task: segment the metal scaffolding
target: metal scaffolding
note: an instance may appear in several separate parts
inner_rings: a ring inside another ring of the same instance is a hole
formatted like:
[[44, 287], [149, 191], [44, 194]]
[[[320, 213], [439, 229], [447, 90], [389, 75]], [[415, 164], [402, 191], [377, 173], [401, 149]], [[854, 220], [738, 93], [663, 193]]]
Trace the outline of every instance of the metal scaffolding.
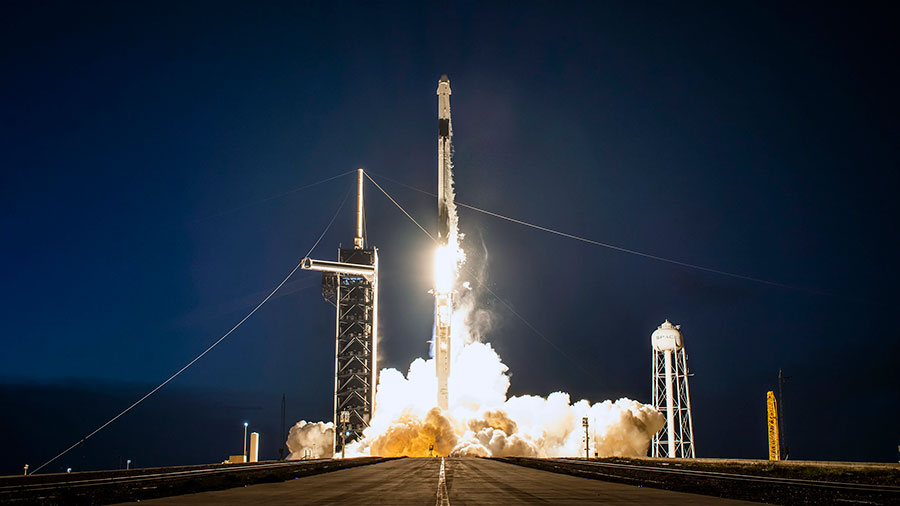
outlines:
[[338, 249], [338, 262], [304, 259], [302, 269], [323, 271], [322, 289], [323, 297], [336, 307], [334, 403], [334, 454], [342, 453], [345, 445], [361, 438], [363, 430], [369, 425], [375, 406], [375, 390], [377, 383], [377, 343], [378, 257], [376, 248], [364, 248], [363, 231], [362, 192], [363, 170], [358, 170], [358, 182], [357, 235], [352, 249]]

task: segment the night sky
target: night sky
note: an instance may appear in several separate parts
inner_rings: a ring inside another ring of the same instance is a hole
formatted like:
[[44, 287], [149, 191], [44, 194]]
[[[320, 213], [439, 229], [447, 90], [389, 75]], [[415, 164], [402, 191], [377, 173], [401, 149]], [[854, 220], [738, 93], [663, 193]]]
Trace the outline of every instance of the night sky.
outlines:
[[[354, 183], [349, 175], [304, 190], [300, 187], [362, 166], [428, 230], [436, 230], [436, 201], [381, 176], [430, 192], [436, 188], [436, 85], [442, 72], [451, 76], [457, 194], [460, 201], [547, 227], [659, 256], [789, 285], [789, 289], [685, 268], [566, 239], [462, 209], [460, 224], [473, 265], [486, 261], [488, 285], [543, 335], [543, 339], [490, 295], [481, 293], [494, 321], [489, 339], [511, 369], [511, 394], [563, 392], [596, 401], [624, 396], [650, 402], [650, 334], [665, 318], [682, 325], [689, 360], [697, 456], [766, 458], [765, 395], [784, 368], [787, 439], [794, 459], [896, 461], [900, 439], [897, 236], [898, 102], [898, 13], [855, 2], [840, 8], [762, 3], [451, 2], [429, 5], [184, 2], [18, 2], [0, 15], [0, 168], [0, 298], [0, 429], [6, 437], [0, 475], [41, 464], [114, 415], [188, 362], [250, 311], [305, 255]], [[320, 298], [320, 275], [301, 271], [242, 328], [158, 394], [46, 470], [114, 468], [122, 456], [141, 466], [213, 462], [241, 452], [242, 422], [263, 433], [262, 458], [278, 457], [281, 393], [287, 396], [287, 421], [332, 419], [334, 309]], [[369, 183], [366, 204], [368, 241], [379, 248], [381, 267], [380, 364], [405, 370], [413, 358], [427, 355], [432, 322], [431, 241]], [[348, 204], [313, 255], [325, 259], [352, 243], [354, 213]]]

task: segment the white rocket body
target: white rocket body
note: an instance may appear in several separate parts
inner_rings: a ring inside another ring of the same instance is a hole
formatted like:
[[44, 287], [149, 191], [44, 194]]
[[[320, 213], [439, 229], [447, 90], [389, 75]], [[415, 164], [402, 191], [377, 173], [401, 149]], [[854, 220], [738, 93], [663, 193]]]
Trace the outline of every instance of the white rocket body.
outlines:
[[[448, 76], [442, 75], [437, 88], [438, 102], [438, 234], [439, 247], [446, 246], [452, 229], [456, 227], [451, 225], [450, 207], [453, 197], [451, 151], [451, 142], [452, 128], [450, 118], [450, 97], [451, 93]], [[435, 300], [434, 353], [436, 373], [438, 381], [437, 401], [442, 410], [448, 409], [450, 362], [450, 323], [452, 315], [452, 287], [434, 287]]]
[[450, 99], [451, 91], [449, 81], [446, 75], [442, 75], [437, 89], [438, 101], [438, 212], [439, 223], [438, 236], [441, 245], [447, 244], [452, 228], [449, 206], [453, 199], [451, 149], [452, 128], [450, 110]]

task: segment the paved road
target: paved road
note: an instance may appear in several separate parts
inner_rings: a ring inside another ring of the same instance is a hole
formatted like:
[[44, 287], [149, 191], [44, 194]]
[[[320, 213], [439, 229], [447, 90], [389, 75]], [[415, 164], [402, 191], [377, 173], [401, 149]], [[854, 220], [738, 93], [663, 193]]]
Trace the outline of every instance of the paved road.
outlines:
[[440, 506], [500, 504], [505, 506], [540, 504], [566, 505], [585, 504], [626, 505], [749, 505], [753, 503], [604, 482], [548, 472], [482, 459], [465, 458], [439, 459], [404, 459], [296, 479], [288, 482], [250, 486], [234, 489], [141, 501], [140, 505], [229, 505], [262, 504], [271, 505], [346, 504], [436, 505]]

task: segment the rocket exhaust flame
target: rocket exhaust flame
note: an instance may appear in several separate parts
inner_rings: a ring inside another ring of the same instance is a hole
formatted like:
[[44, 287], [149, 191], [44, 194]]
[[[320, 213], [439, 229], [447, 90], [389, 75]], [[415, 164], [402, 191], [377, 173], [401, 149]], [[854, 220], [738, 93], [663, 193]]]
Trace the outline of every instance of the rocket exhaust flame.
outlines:
[[[551, 457], [584, 455], [582, 418], [588, 417], [591, 429], [591, 453], [601, 456], [645, 456], [652, 437], [665, 423], [665, 418], [653, 407], [626, 398], [592, 404], [585, 399], [572, 403], [567, 393], [557, 391], [546, 397], [529, 395], [506, 397], [510, 385], [508, 368], [484, 337], [489, 334], [493, 316], [478, 304], [478, 292], [459, 282], [459, 268], [467, 259], [460, 243], [452, 176], [449, 78], [442, 76], [438, 88], [439, 137], [438, 142], [438, 245], [434, 257], [434, 287], [435, 305], [432, 358], [413, 360], [406, 375], [395, 369], [382, 369], [378, 379], [376, 409], [363, 438], [346, 446], [347, 456], [528, 456]], [[292, 431], [292, 458], [305, 450], [296, 443], [331, 428], [298, 424]]]
[[437, 248], [435, 252], [434, 267], [434, 275], [435, 291], [439, 293], [450, 293], [453, 289], [456, 279], [458, 271], [458, 266], [463, 260], [460, 255], [460, 251], [457, 246], [448, 244]]

